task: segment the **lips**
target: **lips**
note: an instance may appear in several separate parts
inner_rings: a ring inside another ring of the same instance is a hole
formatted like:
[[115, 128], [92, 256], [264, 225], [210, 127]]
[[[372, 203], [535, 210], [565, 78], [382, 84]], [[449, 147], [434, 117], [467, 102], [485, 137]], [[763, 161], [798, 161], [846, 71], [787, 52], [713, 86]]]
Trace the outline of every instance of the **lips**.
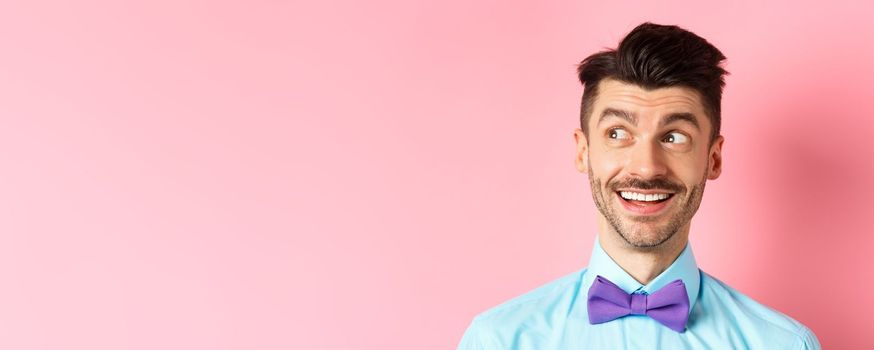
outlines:
[[[622, 190], [615, 192], [618, 200], [626, 210], [634, 214], [652, 216], [657, 215], [664, 211], [673, 200], [675, 196], [673, 193], [654, 191], [641, 191], [637, 190], [633, 191]], [[626, 197], [630, 197], [630, 199], [623, 198], [623, 193]], [[665, 199], [660, 199], [666, 197]]]

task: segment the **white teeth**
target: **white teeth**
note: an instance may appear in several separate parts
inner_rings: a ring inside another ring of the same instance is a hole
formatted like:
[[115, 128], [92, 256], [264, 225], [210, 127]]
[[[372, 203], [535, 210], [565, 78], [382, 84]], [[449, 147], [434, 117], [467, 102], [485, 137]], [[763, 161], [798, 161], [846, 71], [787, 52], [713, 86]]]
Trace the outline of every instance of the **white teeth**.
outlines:
[[620, 194], [624, 199], [640, 201], [656, 201], [666, 199], [671, 195], [664, 193], [651, 194], [647, 194], [625, 191], [621, 191]]

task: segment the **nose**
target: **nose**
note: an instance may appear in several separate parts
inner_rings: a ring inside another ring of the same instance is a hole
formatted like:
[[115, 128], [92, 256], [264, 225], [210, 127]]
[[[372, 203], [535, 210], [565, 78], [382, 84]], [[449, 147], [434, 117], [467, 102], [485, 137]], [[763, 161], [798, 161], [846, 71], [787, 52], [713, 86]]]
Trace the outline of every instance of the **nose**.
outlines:
[[631, 150], [631, 155], [627, 166], [630, 175], [635, 175], [644, 179], [648, 179], [663, 176], [667, 174], [667, 168], [661, 146], [653, 142], [638, 142]]

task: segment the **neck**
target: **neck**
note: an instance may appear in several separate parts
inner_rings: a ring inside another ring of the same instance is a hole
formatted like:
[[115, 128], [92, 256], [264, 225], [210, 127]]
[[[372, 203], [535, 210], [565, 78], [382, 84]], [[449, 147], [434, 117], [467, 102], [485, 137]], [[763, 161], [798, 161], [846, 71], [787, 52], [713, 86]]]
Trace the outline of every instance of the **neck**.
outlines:
[[627, 242], [605, 222], [600, 229], [599, 242], [606, 253], [624, 270], [640, 283], [646, 285], [670, 266], [682, 252], [688, 241], [689, 227], [688, 223], [666, 241], [657, 246], [644, 248], [632, 246]]

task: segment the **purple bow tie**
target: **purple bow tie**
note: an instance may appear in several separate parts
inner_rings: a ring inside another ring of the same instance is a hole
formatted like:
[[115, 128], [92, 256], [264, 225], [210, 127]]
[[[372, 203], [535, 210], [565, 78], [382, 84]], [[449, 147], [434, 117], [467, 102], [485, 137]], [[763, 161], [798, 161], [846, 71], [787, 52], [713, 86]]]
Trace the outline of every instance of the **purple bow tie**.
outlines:
[[606, 322], [629, 315], [646, 315], [677, 332], [684, 332], [689, 313], [689, 301], [684, 282], [679, 279], [673, 281], [651, 294], [629, 294], [607, 279], [598, 275], [589, 290], [588, 295], [588, 313], [590, 324], [597, 324]]

